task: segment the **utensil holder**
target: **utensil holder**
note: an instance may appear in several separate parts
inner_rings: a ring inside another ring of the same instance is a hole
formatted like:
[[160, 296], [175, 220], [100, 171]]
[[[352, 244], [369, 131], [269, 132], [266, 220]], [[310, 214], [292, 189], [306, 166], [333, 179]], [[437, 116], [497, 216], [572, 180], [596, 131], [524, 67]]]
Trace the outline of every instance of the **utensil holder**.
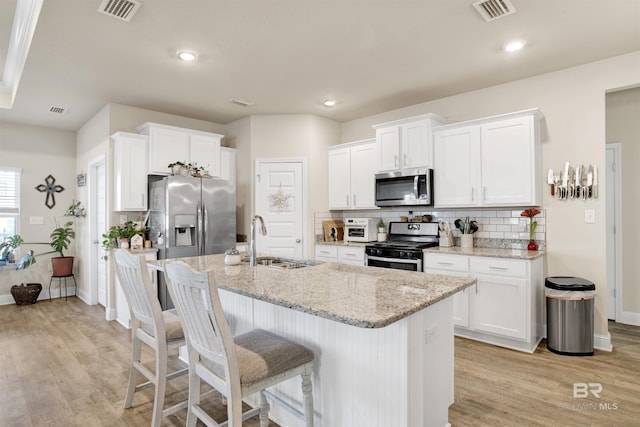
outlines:
[[460, 237], [460, 247], [463, 248], [473, 248], [473, 234], [462, 234]]

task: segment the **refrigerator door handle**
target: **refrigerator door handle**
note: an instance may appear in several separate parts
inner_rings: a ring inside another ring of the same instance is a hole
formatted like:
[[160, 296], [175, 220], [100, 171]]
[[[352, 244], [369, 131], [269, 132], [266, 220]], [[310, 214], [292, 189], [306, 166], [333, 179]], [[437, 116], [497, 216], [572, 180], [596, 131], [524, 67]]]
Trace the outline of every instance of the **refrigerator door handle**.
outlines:
[[202, 255], [202, 236], [201, 236], [203, 228], [202, 209], [202, 205], [198, 202], [196, 209], [196, 227], [197, 227], [195, 235], [196, 243], [196, 255]]
[[206, 205], [203, 204], [202, 208], [203, 210], [203, 227], [201, 233], [202, 244], [201, 249], [201, 255], [205, 255], [206, 253], [207, 231], [209, 226], [208, 215], [208, 211]]

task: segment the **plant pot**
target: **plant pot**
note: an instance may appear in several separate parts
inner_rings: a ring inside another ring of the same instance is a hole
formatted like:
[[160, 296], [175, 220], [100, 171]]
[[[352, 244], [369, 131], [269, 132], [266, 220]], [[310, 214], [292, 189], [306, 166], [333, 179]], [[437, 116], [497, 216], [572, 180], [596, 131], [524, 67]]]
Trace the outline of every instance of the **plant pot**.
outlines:
[[58, 277], [62, 277], [69, 276], [73, 273], [73, 269], [74, 257], [68, 256], [63, 257], [55, 257], [51, 258], [52, 268], [52, 276]]
[[16, 285], [11, 287], [11, 293], [17, 305], [30, 305], [36, 303], [39, 295], [42, 289], [42, 285], [38, 283], [28, 283], [27, 285], [21, 284], [20, 286]]

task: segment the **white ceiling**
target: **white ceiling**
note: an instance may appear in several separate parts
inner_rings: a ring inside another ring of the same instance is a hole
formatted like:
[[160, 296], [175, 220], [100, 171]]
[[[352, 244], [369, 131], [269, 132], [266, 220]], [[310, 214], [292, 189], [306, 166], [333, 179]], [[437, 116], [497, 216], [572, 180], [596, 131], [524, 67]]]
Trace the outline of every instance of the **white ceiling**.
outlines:
[[[225, 124], [250, 114], [312, 113], [342, 122], [357, 118], [630, 52], [640, 50], [640, 0], [511, 0], [517, 13], [486, 23], [467, 0], [141, 0], [142, 6], [129, 23], [97, 12], [101, 0], [45, 0], [42, 9], [12, 109], [0, 109], [0, 120], [76, 130], [107, 103], [112, 102]], [[0, 0], [0, 73], [6, 53], [11, 21], [16, 0]], [[200, 55], [197, 63], [179, 63], [175, 53], [180, 49], [193, 49]], [[508, 55], [501, 47], [511, 39], [526, 39], [524, 50]], [[235, 97], [256, 102], [249, 108], [228, 102]], [[327, 98], [335, 98], [339, 103], [329, 110], [320, 104]], [[63, 116], [48, 112], [50, 105], [69, 109]]]

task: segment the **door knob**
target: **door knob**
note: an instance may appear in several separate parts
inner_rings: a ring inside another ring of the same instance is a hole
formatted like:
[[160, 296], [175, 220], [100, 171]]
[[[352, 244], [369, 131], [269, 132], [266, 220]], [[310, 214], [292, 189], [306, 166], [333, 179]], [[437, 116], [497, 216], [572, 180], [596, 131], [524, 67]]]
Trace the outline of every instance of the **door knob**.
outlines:
[[297, 238], [299, 239], [296, 239], [296, 243], [301, 243], [301, 239]]

